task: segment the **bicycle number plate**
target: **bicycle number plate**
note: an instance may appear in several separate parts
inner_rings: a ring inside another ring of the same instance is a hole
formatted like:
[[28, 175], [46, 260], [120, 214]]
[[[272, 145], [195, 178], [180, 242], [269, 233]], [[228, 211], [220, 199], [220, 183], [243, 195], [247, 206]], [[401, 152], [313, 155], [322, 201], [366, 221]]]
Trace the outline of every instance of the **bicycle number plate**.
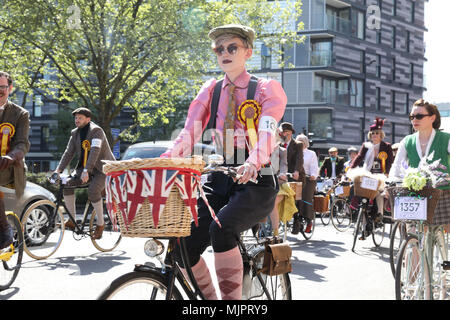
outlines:
[[340, 187], [335, 188], [335, 193], [336, 195], [340, 195], [344, 193], [344, 189], [343, 186], [338, 186]]
[[362, 177], [361, 182], [361, 188], [372, 190], [377, 190], [378, 188], [378, 180], [373, 178], [366, 177]]
[[394, 203], [394, 220], [427, 220], [427, 198], [420, 199], [415, 197], [396, 197]]

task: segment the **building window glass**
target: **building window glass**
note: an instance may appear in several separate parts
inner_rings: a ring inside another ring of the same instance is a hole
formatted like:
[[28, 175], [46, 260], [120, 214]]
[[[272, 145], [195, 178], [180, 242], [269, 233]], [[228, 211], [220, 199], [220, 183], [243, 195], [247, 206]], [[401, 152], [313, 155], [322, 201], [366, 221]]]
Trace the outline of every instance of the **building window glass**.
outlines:
[[41, 117], [42, 115], [42, 108], [43, 104], [42, 97], [41, 95], [35, 95], [33, 99], [33, 116], [36, 117]]
[[396, 46], [396, 27], [394, 26], [392, 26], [392, 40], [391, 38], [392, 44], [392, 48], [394, 48], [395, 50]]
[[376, 87], [376, 110], [381, 110], [381, 91], [380, 87]]
[[363, 107], [364, 99], [364, 88], [363, 81], [354, 79], [351, 79], [350, 103], [351, 106], [359, 107]]
[[415, 1], [412, 1], [411, 4], [411, 11], [410, 22], [414, 23], [415, 21]]
[[376, 77], [380, 78], [381, 76], [381, 55], [377, 54], [376, 64], [377, 62], [376, 69]]
[[270, 69], [271, 67], [271, 48], [268, 47], [264, 44], [262, 44], [261, 47], [261, 69]]
[[364, 13], [358, 10], [353, 10], [352, 13], [352, 36], [356, 37], [360, 39], [364, 39], [365, 37], [365, 17]]
[[409, 54], [410, 50], [410, 35], [411, 35], [410, 31], [407, 31], [406, 36], [406, 50]]
[[310, 65], [313, 66], [327, 66], [331, 65], [332, 53], [332, 42], [329, 40], [323, 40], [319, 41], [311, 40], [311, 46]]
[[314, 133], [314, 139], [329, 139], [334, 137], [332, 122], [332, 111], [328, 109], [310, 109], [309, 114], [308, 133]]
[[414, 65], [412, 62], [410, 65], [410, 74], [409, 85], [412, 86], [414, 85]]

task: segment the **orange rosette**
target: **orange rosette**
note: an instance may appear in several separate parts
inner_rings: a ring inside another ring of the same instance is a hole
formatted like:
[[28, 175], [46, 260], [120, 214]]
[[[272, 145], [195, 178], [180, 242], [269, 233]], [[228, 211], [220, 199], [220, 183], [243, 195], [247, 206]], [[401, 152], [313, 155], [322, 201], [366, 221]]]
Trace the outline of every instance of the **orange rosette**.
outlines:
[[83, 167], [87, 167], [86, 166], [88, 155], [90, 148], [90, 142], [88, 140], [84, 140], [82, 143], [82, 147], [84, 150], [84, 156], [83, 163]]
[[246, 100], [239, 106], [237, 114], [239, 121], [243, 124], [248, 134], [251, 148], [255, 147], [257, 143], [257, 132], [256, 128], [258, 124], [259, 118], [261, 114], [261, 107], [256, 100]]
[[386, 173], [386, 161], [388, 157], [387, 153], [383, 151], [381, 152], [379, 152], [378, 156], [379, 160], [380, 158], [382, 162], [382, 169], [383, 173]]

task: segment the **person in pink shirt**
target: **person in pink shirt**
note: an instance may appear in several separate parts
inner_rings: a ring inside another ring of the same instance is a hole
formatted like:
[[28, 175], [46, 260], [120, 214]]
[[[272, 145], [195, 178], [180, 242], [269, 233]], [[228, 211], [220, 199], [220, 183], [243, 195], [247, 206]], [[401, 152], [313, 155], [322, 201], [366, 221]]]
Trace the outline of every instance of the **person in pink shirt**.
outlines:
[[[243, 264], [237, 241], [240, 233], [250, 228], [268, 216], [272, 210], [278, 190], [278, 185], [272, 171], [270, 156], [276, 146], [275, 133], [279, 122], [284, 114], [287, 98], [280, 83], [273, 80], [252, 77], [245, 68], [246, 61], [251, 57], [253, 52], [254, 30], [246, 26], [238, 25], [225, 25], [212, 29], [209, 34], [219, 66], [225, 73], [224, 80], [209, 79], [202, 87], [190, 105], [184, 128], [174, 141], [173, 147], [167, 150], [161, 157], [182, 157], [191, 155], [194, 144], [201, 140], [213, 139], [217, 153], [223, 152], [226, 166], [234, 166], [242, 177], [236, 181], [221, 173], [208, 174], [204, 189], [209, 203], [214, 210], [220, 222], [221, 227], [211, 218], [208, 208], [202, 199], [198, 199], [198, 227], [193, 222], [190, 236], [186, 238], [187, 249], [192, 270], [201, 290], [207, 299], [217, 299], [216, 291], [211, 280], [209, 270], [201, 255], [208, 246], [213, 245], [216, 272], [222, 299], [242, 299]], [[242, 116], [253, 119], [252, 126], [242, 120]], [[241, 112], [250, 103], [251, 107], [245, 113]], [[255, 135], [250, 134], [253, 126], [255, 130]], [[256, 184], [249, 180], [257, 180]]]

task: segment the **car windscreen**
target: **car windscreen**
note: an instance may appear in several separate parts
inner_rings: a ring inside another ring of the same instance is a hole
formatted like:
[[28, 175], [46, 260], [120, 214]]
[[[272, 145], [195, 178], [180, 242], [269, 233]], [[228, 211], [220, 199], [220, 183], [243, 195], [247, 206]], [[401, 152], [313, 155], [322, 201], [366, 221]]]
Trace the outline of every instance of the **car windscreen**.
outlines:
[[154, 158], [161, 157], [159, 156], [167, 150], [167, 148], [165, 147], [161, 147], [151, 146], [153, 147], [132, 148], [127, 150], [124, 155], [123, 154], [122, 160], [126, 160], [134, 158]]

